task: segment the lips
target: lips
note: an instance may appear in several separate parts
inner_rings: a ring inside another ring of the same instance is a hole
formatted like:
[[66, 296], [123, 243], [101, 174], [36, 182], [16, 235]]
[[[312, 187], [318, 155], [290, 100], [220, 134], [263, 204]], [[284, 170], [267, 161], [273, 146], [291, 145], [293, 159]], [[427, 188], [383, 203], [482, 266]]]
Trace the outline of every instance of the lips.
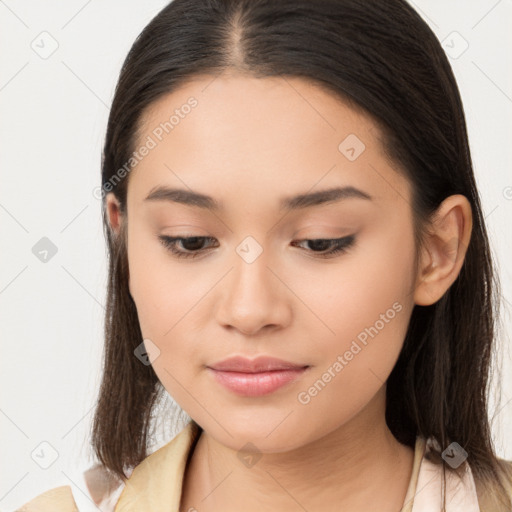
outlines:
[[234, 356], [208, 366], [207, 370], [218, 383], [236, 394], [247, 397], [256, 397], [270, 394], [282, 387], [298, 380], [310, 366], [291, 362], [267, 356], [260, 356], [254, 359], [250, 359], [242, 356]]
[[260, 356], [254, 359], [250, 359], [240, 356], [234, 356], [208, 366], [209, 368], [220, 371], [247, 373], [255, 373], [285, 370], [295, 370], [304, 369], [310, 365], [299, 364], [272, 357], [264, 356]]

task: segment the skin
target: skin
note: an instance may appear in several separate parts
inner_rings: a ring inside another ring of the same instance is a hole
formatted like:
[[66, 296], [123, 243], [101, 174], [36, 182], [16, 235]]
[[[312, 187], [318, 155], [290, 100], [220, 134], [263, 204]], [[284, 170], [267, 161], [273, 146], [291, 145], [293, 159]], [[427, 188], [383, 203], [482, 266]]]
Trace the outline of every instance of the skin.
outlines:
[[[375, 123], [320, 87], [301, 78], [256, 78], [224, 72], [220, 77], [200, 76], [155, 102], [142, 118], [140, 143], [192, 95], [199, 103], [129, 174], [126, 219], [112, 193], [106, 197], [111, 227], [117, 234], [122, 223], [127, 222], [130, 292], [135, 302], [143, 335], [161, 351], [152, 364], [167, 392], [204, 429], [185, 473], [180, 511], [283, 511], [364, 511], [377, 498], [381, 512], [397, 512], [402, 507], [412, 470], [413, 450], [395, 440], [385, 421], [385, 383], [400, 353], [413, 307], [435, 303], [458, 277], [471, 231], [471, 208], [464, 195], [449, 196], [439, 208], [416, 267], [410, 184], [384, 155]], [[205, 366], [237, 354], [252, 358], [262, 353], [311, 367], [297, 380], [266, 396], [240, 397], [217, 383]], [[402, 307], [366, 345], [306, 404], [298, 401], [298, 394], [308, 390], [366, 328], [372, 326], [396, 303]], [[287, 213], [278, 209], [280, 198], [349, 184], [372, 196], [371, 200], [352, 198]], [[143, 201], [153, 187], [161, 184], [197, 191], [214, 197], [225, 206], [218, 213], [167, 201]], [[163, 236], [208, 236], [202, 256], [195, 259], [178, 259], [157, 238]], [[355, 245], [331, 258], [321, 258], [318, 251], [330, 249], [292, 241], [342, 237], [355, 234]], [[337, 147], [351, 133], [365, 143], [365, 150], [352, 162]], [[264, 251], [249, 265], [235, 249], [249, 234]], [[250, 468], [241, 462], [238, 453], [249, 441], [261, 456]]]

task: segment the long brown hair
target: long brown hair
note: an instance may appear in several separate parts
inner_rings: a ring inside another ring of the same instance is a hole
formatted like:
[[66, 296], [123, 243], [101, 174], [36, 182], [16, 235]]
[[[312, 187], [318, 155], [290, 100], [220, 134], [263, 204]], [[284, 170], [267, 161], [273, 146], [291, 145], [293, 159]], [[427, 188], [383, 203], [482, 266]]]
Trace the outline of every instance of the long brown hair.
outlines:
[[[493, 450], [488, 415], [488, 387], [495, 346], [499, 290], [472, 165], [462, 101], [450, 64], [434, 33], [411, 6], [404, 0], [174, 0], [156, 15], [137, 38], [122, 66], [109, 117], [102, 161], [102, 192], [113, 191], [125, 214], [129, 171], [137, 163], [131, 158], [136, 147], [141, 116], [151, 104], [195, 76], [206, 73], [216, 75], [230, 68], [254, 77], [293, 76], [313, 81], [371, 117], [381, 129], [383, 148], [398, 170], [411, 181], [413, 192], [412, 204], [418, 248], [433, 212], [448, 195], [464, 194], [472, 205], [473, 229], [463, 266], [455, 282], [440, 300], [430, 306], [414, 306], [403, 349], [387, 383], [386, 421], [397, 440], [412, 447], [417, 436], [431, 437], [438, 443], [437, 458], [449, 471], [456, 471], [442, 462], [441, 453], [453, 440], [465, 449], [472, 472], [482, 482], [495, 485], [503, 502], [511, 506], [499, 479], [501, 462]], [[142, 339], [136, 309], [128, 289], [128, 266], [125, 230], [116, 238], [109, 227], [103, 194], [103, 218], [109, 262], [103, 374], [92, 429], [92, 445], [99, 462], [123, 480], [125, 468], [139, 464], [148, 454], [148, 444], [154, 411], [165, 392], [151, 366], [142, 364], [133, 354]]]

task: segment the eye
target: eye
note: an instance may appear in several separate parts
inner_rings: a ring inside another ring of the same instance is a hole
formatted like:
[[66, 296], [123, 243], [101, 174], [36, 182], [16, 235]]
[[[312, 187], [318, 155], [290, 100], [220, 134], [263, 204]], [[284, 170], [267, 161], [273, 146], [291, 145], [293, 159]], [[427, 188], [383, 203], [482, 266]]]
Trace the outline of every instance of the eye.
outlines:
[[317, 253], [316, 255], [322, 258], [326, 258], [334, 256], [338, 254], [347, 252], [355, 243], [355, 235], [350, 235], [348, 236], [336, 239], [308, 239], [297, 241], [300, 243], [306, 243], [313, 248], [313, 253]]
[[[207, 240], [211, 241], [216, 239], [209, 237], [178, 237], [160, 236], [159, 238], [163, 245], [173, 254], [180, 258], [194, 258], [200, 255], [205, 250], [202, 246], [204, 245], [204, 241]], [[175, 247], [180, 242], [185, 249], [186, 250], [181, 250]]]
[[[161, 242], [171, 253], [180, 258], [194, 258], [199, 256], [207, 250], [204, 247], [204, 243], [210, 241], [215, 241], [214, 237], [181, 237], [159, 236]], [[307, 243], [314, 249], [310, 252], [316, 253], [318, 257], [325, 258], [334, 256], [337, 254], [347, 252], [349, 248], [353, 246], [355, 242], [355, 235], [348, 236], [336, 239], [307, 239], [293, 242], [292, 244], [303, 243]], [[176, 248], [179, 243], [184, 249]]]

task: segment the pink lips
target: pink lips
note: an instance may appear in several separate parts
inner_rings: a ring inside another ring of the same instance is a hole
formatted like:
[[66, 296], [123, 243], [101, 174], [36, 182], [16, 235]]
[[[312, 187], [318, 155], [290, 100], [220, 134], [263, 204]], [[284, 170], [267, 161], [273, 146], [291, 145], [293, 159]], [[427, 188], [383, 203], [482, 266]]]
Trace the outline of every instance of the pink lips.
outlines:
[[286, 384], [299, 378], [310, 365], [305, 365], [297, 364], [282, 360], [265, 356], [261, 356], [253, 360], [238, 356], [235, 356], [206, 367], [212, 372], [214, 377], [218, 382], [237, 394], [245, 396], [259, 396], [271, 393]]

